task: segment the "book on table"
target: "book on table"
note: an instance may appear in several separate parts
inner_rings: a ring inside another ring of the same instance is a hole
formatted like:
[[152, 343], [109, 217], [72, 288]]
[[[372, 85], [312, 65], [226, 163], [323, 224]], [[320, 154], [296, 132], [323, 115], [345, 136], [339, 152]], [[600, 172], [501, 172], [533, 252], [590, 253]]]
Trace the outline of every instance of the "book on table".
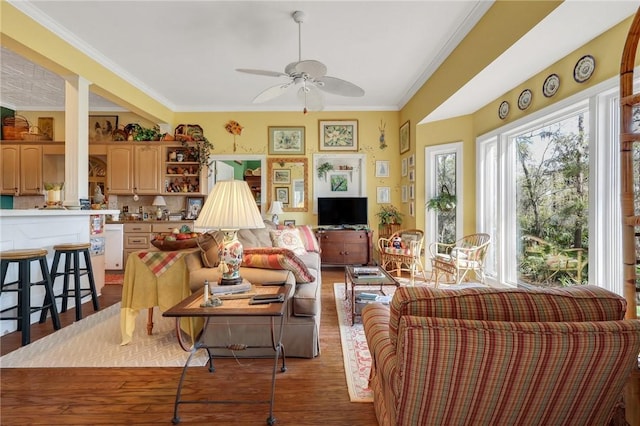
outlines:
[[353, 270], [354, 277], [359, 278], [381, 278], [385, 276], [382, 272], [379, 267], [354, 267]]

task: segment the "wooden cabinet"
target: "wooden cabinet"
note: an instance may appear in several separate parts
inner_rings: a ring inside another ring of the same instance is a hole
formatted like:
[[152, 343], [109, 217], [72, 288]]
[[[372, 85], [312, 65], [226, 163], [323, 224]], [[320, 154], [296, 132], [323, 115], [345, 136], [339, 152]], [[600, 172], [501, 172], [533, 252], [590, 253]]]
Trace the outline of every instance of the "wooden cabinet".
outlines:
[[165, 147], [163, 167], [164, 184], [163, 191], [168, 194], [174, 193], [197, 194], [205, 194], [206, 189], [203, 184], [206, 180], [199, 169], [199, 164], [192, 149], [189, 146], [177, 145]]
[[333, 265], [372, 265], [372, 231], [362, 230], [317, 230], [316, 235], [319, 242], [321, 250], [321, 260], [322, 264]]
[[42, 165], [43, 159], [43, 154], [42, 145], [3, 145], [1, 147], [2, 158], [0, 162], [0, 177], [1, 179], [0, 186], [2, 194], [17, 195], [39, 195], [43, 194], [43, 180], [42, 175], [43, 169]]
[[135, 222], [137, 223], [124, 223], [124, 232], [123, 236], [124, 242], [124, 254], [123, 258], [125, 266], [130, 253], [135, 251], [147, 249], [151, 248], [152, 227], [152, 223]]
[[143, 144], [139, 145], [132, 145], [108, 146], [107, 151], [107, 192], [111, 194], [132, 195], [132, 194], [147, 195], [159, 194], [161, 190], [160, 170], [161, 164], [161, 146], [157, 145]]
[[124, 223], [123, 243], [124, 249], [123, 261], [125, 266], [129, 255], [133, 252], [141, 250], [151, 249], [155, 249], [151, 242], [155, 234], [171, 232], [176, 228], [180, 228], [184, 225], [189, 226], [193, 231], [194, 227], [194, 221], [160, 221], [154, 222], [150, 221], [146, 222], [134, 222]]

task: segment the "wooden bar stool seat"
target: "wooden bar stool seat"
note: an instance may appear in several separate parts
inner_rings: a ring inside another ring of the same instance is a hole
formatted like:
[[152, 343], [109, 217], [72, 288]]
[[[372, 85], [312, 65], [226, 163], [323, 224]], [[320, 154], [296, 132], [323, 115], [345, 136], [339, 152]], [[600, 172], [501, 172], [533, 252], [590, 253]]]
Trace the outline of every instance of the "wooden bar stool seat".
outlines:
[[[37, 311], [42, 311], [40, 324], [46, 320], [47, 314], [50, 310], [55, 331], [60, 329], [60, 322], [54, 298], [52, 282], [46, 259], [48, 253], [47, 249], [20, 249], [0, 252], [0, 265], [1, 271], [0, 294], [4, 292], [17, 292], [17, 301], [15, 305], [2, 309], [0, 314], [16, 309], [16, 316], [0, 316], [0, 320], [17, 320], [17, 328], [22, 334], [22, 346], [30, 344], [30, 336], [31, 314]], [[31, 286], [42, 285], [45, 289], [45, 296], [42, 306], [31, 306]], [[17, 281], [6, 282], [9, 266], [12, 262], [18, 265], [18, 277]], [[31, 262], [38, 262], [42, 277], [42, 281], [31, 281]]]
[[[82, 303], [81, 301], [84, 296], [91, 295], [94, 311], [98, 311], [100, 309], [89, 252], [90, 243], [68, 243], [54, 246], [54, 258], [51, 270], [51, 278], [55, 288], [55, 279], [60, 276], [64, 277], [62, 293], [54, 296], [62, 299], [62, 313], [67, 311], [69, 297], [74, 297], [75, 303], [75, 316], [77, 321], [82, 319]], [[89, 287], [82, 287], [81, 278], [85, 274], [88, 278]], [[64, 256], [64, 267], [63, 271], [58, 271], [60, 261], [63, 254]], [[73, 288], [70, 288], [70, 277], [73, 277]], [[84, 260], [84, 267], [81, 267], [81, 253]]]

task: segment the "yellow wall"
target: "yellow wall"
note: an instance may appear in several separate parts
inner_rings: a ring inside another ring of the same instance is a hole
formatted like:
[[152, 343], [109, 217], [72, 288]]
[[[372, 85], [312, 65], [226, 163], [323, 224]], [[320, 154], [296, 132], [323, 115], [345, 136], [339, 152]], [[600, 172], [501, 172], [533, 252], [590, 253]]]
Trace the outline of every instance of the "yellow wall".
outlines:
[[[91, 60], [5, 2], [1, 1], [0, 43], [23, 56], [60, 74], [78, 74], [93, 82], [91, 90], [129, 109], [131, 113], [113, 112], [120, 117], [120, 123], [137, 122], [148, 127], [153, 123], [200, 124], [215, 148], [212, 154], [233, 154], [234, 137], [224, 130], [224, 124], [233, 118], [245, 127], [242, 135], [236, 137], [237, 154], [267, 154], [268, 126], [304, 126], [306, 130], [306, 154], [312, 167], [312, 154], [318, 151], [318, 119], [357, 119], [359, 123], [359, 153], [367, 154], [367, 195], [370, 200], [369, 221], [375, 230], [377, 222], [376, 186], [391, 186], [392, 202], [405, 214], [405, 227], [424, 227], [424, 147], [462, 140], [464, 148], [464, 233], [475, 231], [475, 140], [477, 136], [552, 104], [592, 85], [617, 75], [622, 50], [631, 17], [522, 84], [503, 94], [473, 114], [421, 125], [417, 124], [559, 5], [561, 1], [509, 1], [497, 0], [463, 41], [400, 111], [366, 112], [323, 112], [304, 115], [300, 112], [195, 112], [191, 113], [175, 112]], [[401, 203], [400, 186], [410, 182], [400, 176], [401, 158], [415, 155], [416, 217], [409, 217], [408, 203]], [[584, 53], [596, 57], [596, 71], [588, 82], [581, 84], [573, 82], [572, 74], [575, 63]], [[557, 73], [561, 79], [560, 89], [552, 99], [544, 98], [541, 93], [542, 82], [551, 73]], [[401, 157], [398, 148], [398, 128], [406, 120], [410, 121], [410, 151]], [[63, 113], [37, 112], [22, 112], [36, 122], [38, 116], [54, 116], [56, 139], [64, 134]], [[533, 104], [524, 112], [517, 110], [517, 97], [525, 87], [533, 91]], [[390, 160], [391, 173], [389, 178], [375, 178], [375, 160]], [[497, 108], [502, 99], [511, 102], [511, 112], [505, 121], [497, 118]], [[285, 218], [313, 224], [317, 219], [310, 213], [287, 213]], [[386, 124], [387, 149], [379, 149], [379, 128], [381, 120]], [[309, 196], [313, 193], [313, 170], [309, 170]]]

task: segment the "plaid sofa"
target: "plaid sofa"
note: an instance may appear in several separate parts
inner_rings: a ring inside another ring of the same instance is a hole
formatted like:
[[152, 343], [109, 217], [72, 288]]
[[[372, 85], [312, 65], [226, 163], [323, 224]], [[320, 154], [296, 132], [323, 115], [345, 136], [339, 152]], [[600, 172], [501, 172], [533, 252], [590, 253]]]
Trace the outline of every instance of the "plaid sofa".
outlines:
[[632, 369], [636, 368], [640, 345], [640, 320], [624, 320], [626, 301], [617, 295], [596, 286], [578, 286], [562, 289], [542, 289], [536, 290], [477, 288], [451, 290], [422, 287], [402, 287], [397, 290], [389, 307], [373, 303], [363, 309], [363, 325], [372, 358], [370, 380], [379, 425], [605, 425], [620, 419], [622, 390]]

